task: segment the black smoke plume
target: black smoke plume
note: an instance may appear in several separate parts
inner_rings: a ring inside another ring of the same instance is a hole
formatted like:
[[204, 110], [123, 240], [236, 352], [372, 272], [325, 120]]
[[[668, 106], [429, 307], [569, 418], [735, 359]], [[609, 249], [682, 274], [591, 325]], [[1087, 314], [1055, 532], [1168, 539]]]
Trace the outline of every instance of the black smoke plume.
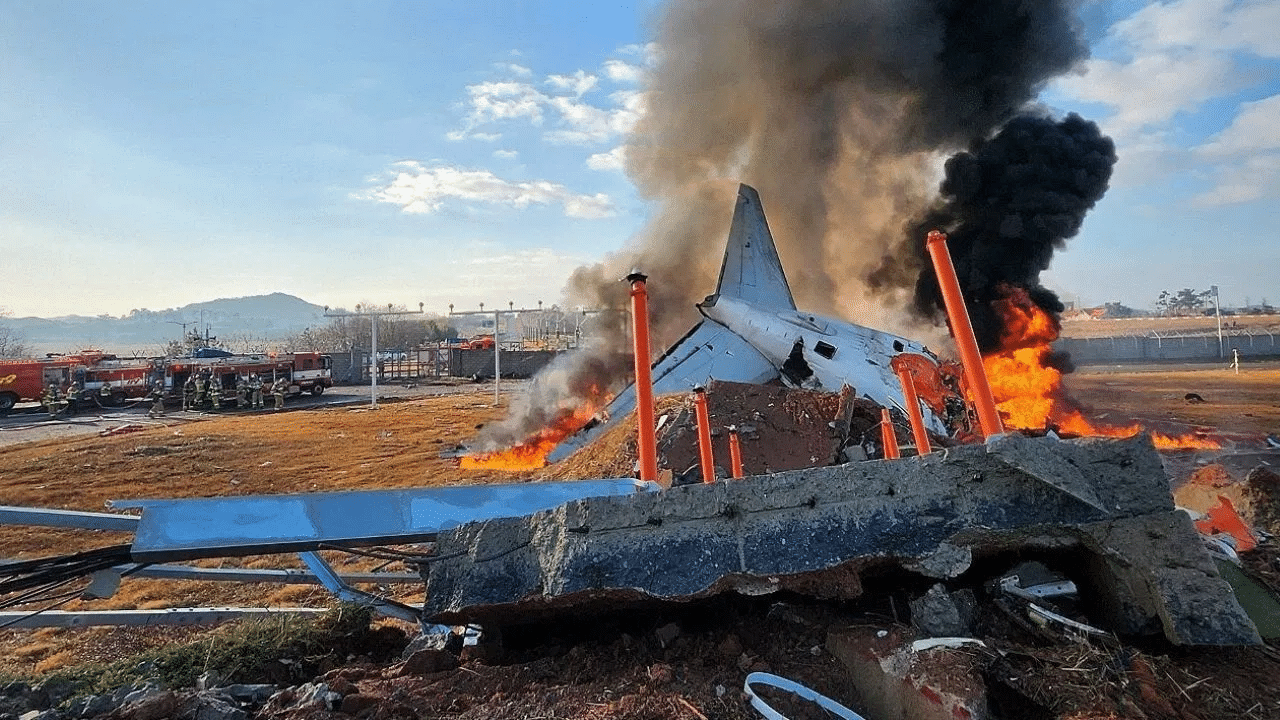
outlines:
[[922, 238], [932, 229], [947, 231], [949, 247], [979, 345], [984, 352], [1000, 347], [1002, 322], [993, 305], [1010, 286], [1024, 288], [1033, 303], [1055, 317], [1065, 309], [1057, 295], [1039, 283], [1039, 274], [1048, 268], [1054, 252], [1079, 232], [1085, 215], [1105, 193], [1117, 157], [1113, 141], [1101, 134], [1097, 125], [1072, 113], [1059, 122], [1045, 117], [1023, 116], [1010, 121], [992, 138], [978, 142], [946, 161], [941, 201], [910, 228], [901, 246], [910, 251], [887, 261], [873, 279], [904, 275], [891, 269], [896, 265], [915, 271], [914, 308], [922, 314], [942, 319], [945, 310], [932, 264], [928, 262]]

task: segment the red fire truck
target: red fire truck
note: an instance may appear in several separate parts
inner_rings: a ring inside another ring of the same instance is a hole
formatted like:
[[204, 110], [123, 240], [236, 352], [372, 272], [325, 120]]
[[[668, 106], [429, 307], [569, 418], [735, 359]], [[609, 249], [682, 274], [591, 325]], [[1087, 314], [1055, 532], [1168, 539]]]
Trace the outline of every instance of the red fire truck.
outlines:
[[[19, 402], [30, 401], [40, 402], [46, 388], [51, 384], [56, 385], [60, 393], [66, 391], [73, 381], [80, 384], [82, 391], [78, 401], [96, 402], [102, 405], [122, 405], [127, 399], [145, 395], [149, 382], [164, 375], [163, 361], [145, 358], [121, 358], [95, 350], [87, 350], [73, 355], [50, 355], [43, 358], [0, 361], [0, 414], [7, 413]], [[100, 392], [105, 384], [109, 384], [107, 393]]]
[[289, 381], [288, 394], [295, 395], [305, 392], [320, 396], [332, 383], [332, 359], [328, 355], [312, 352], [297, 353], [272, 353], [249, 355], [229, 355], [218, 357], [177, 358], [167, 360], [166, 385], [171, 394], [180, 395], [188, 378], [194, 374], [217, 375], [222, 387], [223, 400], [235, 399], [235, 386], [238, 378], [248, 379], [254, 373], [268, 386], [281, 377]]
[[[283, 377], [289, 381], [288, 394], [310, 393], [318, 396], [332, 385], [332, 360], [330, 356], [313, 352], [245, 355], [187, 358], [121, 358], [98, 351], [84, 351], [74, 355], [51, 355], [46, 358], [0, 361], [0, 414], [8, 413], [18, 402], [42, 402], [44, 390], [52, 383], [64, 393], [74, 380], [82, 389], [76, 399], [80, 405], [121, 406], [129, 399], [145, 396], [157, 380], [163, 380], [167, 393], [181, 396], [183, 386], [192, 373], [218, 374], [226, 400], [234, 399], [236, 377], [256, 374], [268, 385]], [[108, 385], [108, 393], [101, 392], [104, 385]]]

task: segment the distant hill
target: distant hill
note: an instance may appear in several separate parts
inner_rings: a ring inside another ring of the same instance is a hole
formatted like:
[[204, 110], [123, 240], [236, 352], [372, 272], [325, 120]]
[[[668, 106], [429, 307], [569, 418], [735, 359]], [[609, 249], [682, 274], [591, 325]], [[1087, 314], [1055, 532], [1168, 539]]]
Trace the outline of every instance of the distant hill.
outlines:
[[92, 347], [121, 355], [158, 355], [169, 341], [181, 339], [184, 331], [206, 331], [233, 351], [251, 351], [301, 331], [307, 327], [323, 325], [326, 321], [323, 307], [284, 293], [214, 300], [164, 310], [139, 309], [121, 317], [102, 315], [91, 317], [75, 315], [51, 318], [26, 317], [5, 319], [4, 323], [22, 337], [23, 341], [39, 353], [72, 351]]

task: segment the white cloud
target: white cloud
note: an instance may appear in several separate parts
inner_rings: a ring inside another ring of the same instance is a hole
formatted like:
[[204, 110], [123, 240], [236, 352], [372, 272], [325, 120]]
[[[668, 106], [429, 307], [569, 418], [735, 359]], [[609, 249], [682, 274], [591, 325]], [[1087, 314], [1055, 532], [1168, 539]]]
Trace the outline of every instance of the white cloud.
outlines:
[[654, 42], [642, 44], [632, 44], [624, 46], [618, 50], [623, 55], [638, 57], [646, 67], [651, 67], [657, 64], [660, 52], [658, 44]]
[[520, 77], [531, 77], [533, 73], [530, 68], [514, 63], [496, 63], [495, 67], [500, 70], [503, 70], [513, 75]]
[[1243, 203], [1264, 198], [1280, 198], [1280, 94], [1259, 101], [1244, 103], [1232, 124], [1206, 143], [1196, 148], [1196, 152], [1205, 160], [1217, 163], [1214, 188], [1195, 197], [1195, 203], [1203, 207]]
[[465, 130], [457, 130], [446, 133], [446, 138], [451, 141], [458, 141], [472, 139], [487, 142], [496, 142], [502, 138], [502, 134], [476, 132], [472, 132]]
[[1252, 155], [1245, 158], [1239, 164], [1222, 168], [1218, 174], [1216, 187], [1196, 197], [1194, 201], [1197, 206], [1210, 207], [1243, 203], [1267, 197], [1271, 198], [1280, 197], [1280, 152], [1262, 155]]
[[1272, 150], [1280, 150], [1280, 94], [1261, 100], [1242, 104], [1240, 110], [1232, 124], [1198, 150], [1209, 156], [1222, 156]]
[[604, 72], [607, 77], [614, 82], [635, 84], [640, 82], [643, 76], [644, 70], [639, 66], [618, 60], [607, 60], [604, 65]]
[[640, 93], [629, 91], [612, 93], [610, 98], [618, 107], [607, 109], [598, 107], [567, 97], [551, 98], [550, 105], [558, 111], [567, 129], [546, 132], [543, 138], [550, 142], [562, 144], [591, 144], [629, 133], [639, 119], [644, 100]]
[[1150, 3], [1110, 28], [1109, 37], [1129, 59], [1096, 59], [1085, 63], [1082, 73], [1061, 79], [1055, 86], [1076, 99], [1104, 104], [1114, 109], [1114, 115], [1107, 123], [1109, 130], [1123, 136], [1169, 123], [1181, 112], [1193, 112], [1209, 100], [1231, 94], [1256, 83], [1258, 78], [1240, 70], [1240, 61], [1247, 56], [1267, 58], [1280, 57], [1280, 34], [1272, 30], [1280, 24], [1280, 3], [1273, 0], [1176, 0]]
[[580, 97], [595, 88], [598, 84], [599, 78], [595, 75], [589, 74], [582, 70], [578, 70], [574, 75], [551, 75], [546, 79], [546, 83], [556, 89], [573, 93], [576, 97]]
[[1150, 50], [1173, 48], [1195, 48], [1220, 51], [1243, 51], [1267, 57], [1280, 57], [1280, 37], [1274, 30], [1280, 23], [1280, 5], [1272, 0], [1178, 0], [1174, 2], [1159, 2], [1148, 5], [1114, 26], [1113, 31], [1137, 47]]
[[548, 205], [561, 204], [568, 217], [594, 219], [612, 216], [616, 211], [611, 199], [606, 194], [582, 195], [573, 193], [561, 185], [547, 181], [513, 182], [499, 178], [487, 170], [469, 170], [448, 166], [428, 167], [414, 161], [395, 163], [395, 176], [368, 192], [366, 198], [399, 206], [406, 213], [433, 213], [446, 201], [451, 200], [524, 208], [532, 204]]
[[447, 133], [447, 138], [455, 141], [475, 139], [493, 142], [501, 138], [502, 134], [481, 132], [479, 128], [490, 123], [526, 119], [535, 126], [541, 125], [549, 112], [558, 117], [559, 128], [545, 132], [542, 139], [553, 144], [587, 145], [604, 142], [629, 133], [644, 112], [644, 95], [638, 91], [626, 90], [611, 93], [608, 98], [613, 107], [601, 107], [582, 100], [582, 95], [598, 85], [598, 77], [579, 71], [573, 75], [553, 75], [546, 80], [547, 84], [569, 94], [545, 94], [526, 82], [487, 82], [467, 87], [469, 105], [464, 128]]
[[547, 97], [529, 84], [516, 82], [485, 82], [466, 87], [472, 104], [468, 119], [474, 123], [520, 118], [527, 118], [535, 125], [540, 124], [543, 118], [542, 107]]
[[518, 151], [507, 149], [498, 149], [493, 152], [494, 157], [505, 159], [511, 159], [516, 157], [519, 155]]
[[587, 166], [593, 170], [604, 171], [622, 170], [625, 168], [626, 156], [626, 146], [620, 145], [607, 152], [594, 154], [589, 157], [586, 162]]
[[1062, 78], [1057, 84], [1061, 91], [1079, 100], [1104, 104], [1114, 109], [1114, 115], [1106, 123], [1108, 130], [1121, 135], [1132, 134], [1144, 128], [1164, 124], [1181, 112], [1194, 110], [1206, 101], [1240, 86], [1231, 59], [1218, 54], [1185, 52], [1173, 53], [1160, 52], [1138, 57], [1127, 63], [1094, 59], [1085, 64], [1083, 73]]

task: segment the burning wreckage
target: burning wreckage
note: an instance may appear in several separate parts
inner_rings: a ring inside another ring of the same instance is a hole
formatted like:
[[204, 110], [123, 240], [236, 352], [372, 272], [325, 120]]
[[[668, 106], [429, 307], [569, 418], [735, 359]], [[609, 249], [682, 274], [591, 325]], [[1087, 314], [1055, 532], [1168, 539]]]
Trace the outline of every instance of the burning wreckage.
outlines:
[[[994, 591], [1021, 599], [1037, 618], [1091, 631], [1160, 636], [1177, 645], [1244, 645], [1261, 643], [1258, 631], [1215, 566], [1189, 516], [1174, 507], [1165, 470], [1149, 436], [1064, 440], [1052, 433], [1004, 433], [963, 310], [951, 307], [951, 323], [962, 351], [963, 367], [942, 362], [913, 341], [796, 310], [758, 195], [741, 187], [717, 291], [698, 306], [704, 320], [650, 367], [643, 346], [637, 351], [637, 383], [613, 398], [605, 421], [568, 439], [550, 455], [553, 460], [592, 451], [591, 442], [638, 414], [639, 478], [293, 495], [116, 502], [115, 508], [141, 508], [141, 517], [0, 507], [0, 523], [133, 531], [132, 545], [6, 565], [0, 590], [21, 593], [73, 574], [95, 574], [97, 592], [108, 596], [121, 577], [146, 565], [203, 558], [298, 552], [315, 575], [337, 595], [422, 624], [479, 624], [488, 632], [545, 620], [646, 609], [733, 593], [753, 596], [784, 592], [824, 599], [857, 599], [870, 578], [901, 577], [920, 587], [977, 586], [997, 577]], [[882, 423], [863, 422], [856, 452], [757, 476], [716, 483], [705, 412], [698, 412], [702, 484], [658, 484], [653, 395], [722, 388], [776, 381], [802, 392], [827, 391], [840, 409], [830, 426], [850, 437], [850, 418], [880, 411]], [[431, 551], [416, 556], [427, 595], [420, 609], [352, 589], [316, 554], [318, 549], [429, 542]], [[914, 456], [897, 459], [894, 415], [911, 423]], [[1020, 578], [1008, 569], [1034, 559], [1055, 571], [1048, 581]], [[644, 277], [632, 276], [639, 346], [644, 340]], [[1053, 596], [1077, 596], [1080, 622], [1051, 609]], [[940, 269], [947, 265], [944, 237], [929, 240]], [[971, 422], [965, 397], [975, 397], [977, 421]], [[26, 623], [57, 622], [55, 613]]]

